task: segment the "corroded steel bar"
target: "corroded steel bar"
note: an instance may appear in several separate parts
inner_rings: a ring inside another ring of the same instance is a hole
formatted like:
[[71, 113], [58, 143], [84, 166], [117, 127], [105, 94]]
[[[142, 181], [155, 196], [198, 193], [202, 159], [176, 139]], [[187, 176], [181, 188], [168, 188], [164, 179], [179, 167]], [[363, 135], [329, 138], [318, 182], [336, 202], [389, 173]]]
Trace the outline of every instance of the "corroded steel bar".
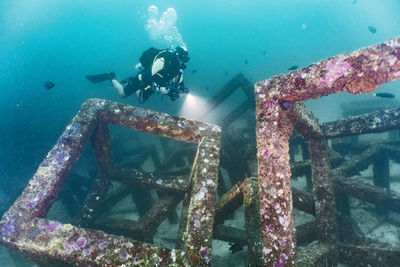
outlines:
[[203, 138], [199, 145], [194, 166], [190, 176], [191, 192], [191, 197], [188, 209], [188, 216], [186, 221], [186, 225], [183, 225], [183, 233], [182, 237], [184, 250], [190, 253], [200, 255], [201, 261], [200, 263], [193, 262], [193, 264], [210, 264], [211, 248], [215, 210], [215, 205], [217, 192], [218, 178], [218, 171], [221, 136], [220, 127], [218, 130], [210, 131], [207, 137]]
[[243, 182], [238, 182], [226, 193], [220, 198], [216, 205], [216, 211], [215, 222], [216, 224], [220, 224], [224, 222], [228, 217], [231, 214], [238, 208], [243, 204], [243, 197], [242, 190], [241, 185], [242, 187]]
[[[41, 262], [49, 260], [58, 260], [78, 265], [104, 266], [109, 265], [120, 266], [126, 264], [141, 264], [145, 266], [164, 265], [186, 266], [190, 264], [207, 265], [211, 254], [211, 246], [219, 160], [219, 151], [221, 131], [220, 127], [198, 121], [194, 121], [179, 117], [173, 117], [166, 114], [136, 108], [99, 99], [90, 99], [85, 102], [77, 115], [45, 159], [21, 196], [3, 217], [0, 223], [0, 243], [19, 251]], [[184, 220], [185, 224], [183, 239], [185, 246], [185, 251], [166, 249], [115, 236], [104, 234], [103, 232], [78, 228], [71, 225], [39, 219], [35, 216], [45, 216], [53, 201], [56, 197], [66, 177], [99, 121], [106, 124], [111, 122], [143, 131], [161, 135], [183, 141], [198, 143], [198, 152], [193, 167], [190, 184], [190, 190], [187, 194], [189, 202], [188, 211], [188, 218]]]
[[239, 74], [235, 76], [218, 91], [209, 101], [208, 108], [204, 110], [200, 116], [198, 117], [202, 118], [204, 117], [217, 107], [219, 105], [233, 93], [237, 88], [241, 87], [242, 77], [244, 77], [244, 75], [240, 73]]
[[120, 167], [116, 167], [112, 172], [111, 179], [126, 184], [146, 186], [156, 190], [168, 192], [176, 192], [183, 193], [188, 190], [188, 184], [187, 177], [181, 176], [175, 177], [171, 179], [164, 179], [158, 176], [153, 173], [146, 173], [130, 168]]
[[147, 132], [181, 141], [196, 143], [200, 143], [203, 137], [212, 133], [220, 131], [220, 127], [215, 125], [210, 124], [203, 122], [192, 120], [181, 117], [177, 117], [166, 114], [144, 109], [134, 107], [109, 101], [102, 100], [98, 100], [103, 107], [102, 110], [101, 119], [107, 122], [125, 127], [130, 128], [144, 132]]
[[96, 129], [91, 138], [93, 150], [94, 155], [100, 171], [108, 176], [111, 172], [113, 168], [114, 164], [114, 159], [112, 150], [111, 145], [110, 136], [108, 128], [108, 125], [103, 123], [99, 123], [96, 128]]
[[296, 227], [296, 237], [297, 245], [305, 244], [310, 243], [315, 240], [318, 240], [318, 232], [316, 231], [317, 227], [315, 220], [308, 222], [300, 225]]
[[366, 169], [370, 166], [376, 156], [380, 154], [384, 150], [384, 146], [377, 144], [379, 145], [372, 145], [366, 149], [366, 150], [359, 154], [352, 157], [348, 160], [344, 161], [343, 163], [333, 170], [333, 172], [335, 176], [339, 175], [343, 175], [349, 177], [353, 176]]
[[[395, 39], [356, 51], [349, 55], [345, 54], [327, 59], [303, 69], [293, 71], [288, 74], [274, 77], [256, 84], [256, 104], [258, 161], [259, 165], [258, 171], [260, 191], [261, 219], [263, 238], [264, 265], [270, 266], [274, 264], [286, 264], [290, 266], [295, 264], [295, 254], [292, 207], [292, 202], [290, 190], [290, 174], [288, 150], [289, 137], [292, 130], [291, 122], [287, 118], [287, 110], [297, 103], [312, 98], [318, 98], [330, 94], [345, 91], [355, 94], [370, 92], [384, 83], [400, 78], [400, 39]], [[267, 230], [273, 224], [275, 231]]]
[[247, 178], [241, 186], [243, 194], [243, 202], [245, 209], [245, 221], [247, 237], [248, 251], [248, 266], [262, 266], [262, 246], [260, 218], [259, 209], [260, 211], [260, 206], [258, 192], [258, 182], [256, 176], [251, 178]]
[[[373, 166], [373, 182], [375, 186], [381, 187], [390, 190], [390, 173], [389, 160], [388, 153], [384, 152], [377, 155], [378, 156], [374, 159]], [[376, 206], [376, 212], [380, 214], [380, 215], [387, 214], [388, 212], [385, 208], [384, 206], [378, 206], [380, 205]]]
[[394, 109], [392, 110], [382, 110], [367, 114], [363, 115], [356, 116], [352, 116], [335, 121], [324, 123], [321, 126], [322, 129], [326, 138], [331, 138], [364, 134], [371, 133], [376, 133], [388, 131], [398, 129], [400, 125], [400, 109]]
[[106, 234], [100, 231], [86, 230], [78, 228], [69, 224], [62, 224], [57, 222], [36, 218], [27, 225], [18, 245], [24, 254], [29, 254], [33, 259], [38, 258], [42, 260], [48, 255], [51, 258], [62, 258], [63, 261], [82, 266], [108, 266], [106, 265], [120, 266], [123, 264], [133, 264], [133, 263], [152, 266], [156, 263], [162, 266], [175, 263], [183, 265], [189, 263], [185, 259], [183, 251], [159, 248], [151, 244], [144, 243], [117, 236]]
[[335, 255], [328, 245], [325, 245], [320, 243], [316, 243], [303, 249], [299, 251], [298, 256], [296, 263], [296, 266], [300, 267], [319, 266], [336, 266], [338, 262], [337, 261]]
[[331, 169], [327, 144], [317, 120], [313, 115], [305, 106], [304, 104], [297, 104], [288, 115], [292, 120], [296, 131], [302, 135], [305, 139], [309, 140], [308, 144], [311, 161], [312, 178], [313, 190], [315, 202], [316, 218], [318, 230], [319, 238], [320, 241], [327, 241], [332, 243], [336, 242], [338, 230], [335, 198], [333, 182], [330, 173], [330, 169]]
[[113, 186], [113, 190], [112, 191], [111, 189], [109, 194], [107, 194], [107, 197], [103, 203], [103, 210], [106, 211], [111, 210], [112, 206], [113, 207], [120, 201], [132, 192], [132, 187], [126, 186], [120, 186], [117, 188]]
[[343, 177], [338, 176], [334, 178], [335, 182], [335, 191], [346, 194], [352, 197], [360, 199], [374, 204], [383, 206], [389, 210], [400, 213], [400, 193], [365, 183]]
[[251, 102], [250, 99], [241, 104], [232, 111], [223, 119], [222, 123], [221, 123], [223, 128], [224, 128], [228, 127], [231, 123], [243, 114], [250, 108], [252, 107], [251, 104], [254, 100], [252, 101]]
[[149, 210], [140, 218], [139, 223], [142, 224], [144, 229], [152, 231], [154, 233], [162, 222], [167, 218], [169, 213], [173, 210], [181, 199], [181, 196], [177, 195], [166, 195], [161, 199]]
[[103, 206], [103, 202], [108, 189], [110, 184], [110, 180], [108, 178], [104, 173], [100, 173], [93, 182], [92, 186], [85, 200], [82, 205], [80, 210], [76, 217], [73, 220], [73, 224], [82, 227], [91, 227], [92, 222], [101, 214]]
[[293, 104], [313, 98], [318, 98], [330, 94], [345, 91], [355, 94], [360, 94], [373, 91], [384, 83], [396, 80], [400, 78], [400, 38], [397, 38], [365, 48], [356, 51], [350, 54], [344, 54], [329, 58], [305, 68], [293, 71], [285, 75], [276, 76], [262, 82], [257, 83], [256, 95], [258, 99], [263, 95], [263, 102], [270, 100], [282, 103], [286, 101]]
[[104, 218], [99, 217], [93, 223], [93, 228], [101, 230], [107, 233], [118, 235], [121, 235], [125, 237], [134, 239], [139, 241], [151, 243], [153, 242], [153, 231], [149, 229], [144, 229], [143, 225], [137, 221], [126, 219]]
[[291, 191], [292, 189], [293, 201], [293, 207], [309, 214], [315, 215], [315, 205], [314, 198], [313, 194], [300, 190], [292, 186]]
[[18, 228], [21, 223], [28, 221], [37, 216], [45, 216], [52, 203], [56, 198], [69, 173], [83, 150], [85, 144], [89, 139], [96, 126], [98, 117], [97, 110], [92, 107], [89, 103], [85, 102], [81, 109], [60, 137], [41, 164], [26, 188], [21, 195], [4, 215], [0, 223], [0, 241], [9, 242], [18, 238], [20, 234]]
[[220, 224], [221, 225], [216, 225], [214, 230], [214, 234], [213, 238], [227, 242], [230, 242], [243, 245], [247, 245], [246, 234], [244, 230]]
[[89, 227], [93, 221], [101, 212], [103, 202], [110, 184], [110, 180], [109, 176], [111, 173], [114, 164], [113, 155], [110, 142], [110, 138], [107, 124], [99, 123], [91, 138], [92, 142], [93, 152], [100, 171], [93, 183], [89, 192], [87, 195], [79, 213], [74, 220], [77, 225], [85, 227]]
[[292, 211], [292, 196], [290, 188], [291, 180], [291, 175], [289, 161], [289, 138], [292, 131], [292, 124], [285, 114], [287, 111], [281, 109], [279, 105], [268, 106], [267, 110], [264, 110], [263, 104], [258, 96], [257, 103], [257, 137], [258, 177], [260, 191], [259, 195], [260, 201], [261, 226], [263, 241], [263, 256], [264, 266], [282, 265], [293, 266], [295, 263], [295, 242], [294, 219]]
[[343, 216], [339, 215], [338, 220], [340, 227], [340, 234], [339, 232], [340, 237], [340, 241], [343, 242], [355, 245], [363, 245], [368, 244], [368, 241], [364, 234], [359, 227], [357, 222], [356, 222], [351, 218], [347, 216]]
[[367, 246], [357, 246], [349, 244], [340, 243], [338, 244], [339, 252], [340, 262], [347, 264], [351, 266], [398, 266], [400, 261], [400, 248], [387, 248]]

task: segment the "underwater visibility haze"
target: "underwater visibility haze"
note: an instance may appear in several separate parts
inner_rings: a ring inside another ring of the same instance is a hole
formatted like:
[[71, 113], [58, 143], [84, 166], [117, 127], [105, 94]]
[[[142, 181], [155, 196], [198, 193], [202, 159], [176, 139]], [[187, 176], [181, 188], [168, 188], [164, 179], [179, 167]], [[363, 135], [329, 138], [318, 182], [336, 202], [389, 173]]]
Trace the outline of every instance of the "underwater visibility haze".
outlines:
[[[241, 0], [161, 1], [95, 0], [61, 0], [57, 1], [41, 0], [1, 0], [0, 5], [0, 122], [0, 212], [4, 213], [23, 190], [41, 162], [78, 111], [84, 101], [90, 98], [101, 98], [170, 114], [199, 119], [199, 114], [208, 104], [207, 99], [213, 96], [234, 76], [241, 72], [253, 84], [277, 75], [303, 68], [321, 60], [400, 36], [400, 0], [343, 0], [339, 1], [317, 0], [245, 1]], [[115, 76], [119, 80], [135, 75], [135, 67], [143, 51], [153, 46], [159, 49], [180, 46], [188, 48], [190, 59], [184, 72], [184, 80], [190, 94], [173, 101], [156, 93], [144, 104], [139, 103], [134, 95], [126, 98], [120, 98], [110, 82], [90, 82], [90, 75], [104, 74], [111, 79]], [[343, 116], [342, 106], [349, 102], [347, 110], [351, 110], [353, 101], [381, 101], [398, 108], [400, 82], [393, 82], [384, 85], [373, 93], [362, 95], [343, 93], [305, 102], [321, 122], [336, 120]], [[217, 124], [221, 123], [221, 119], [242, 101], [245, 96], [243, 92], [236, 92], [212, 114], [206, 117], [206, 121]], [[244, 252], [241, 244], [227, 243], [224, 252], [227, 257], [239, 257]], [[228, 260], [221, 256], [217, 260], [223, 267]], [[0, 254], [0, 263], [13, 264]]]

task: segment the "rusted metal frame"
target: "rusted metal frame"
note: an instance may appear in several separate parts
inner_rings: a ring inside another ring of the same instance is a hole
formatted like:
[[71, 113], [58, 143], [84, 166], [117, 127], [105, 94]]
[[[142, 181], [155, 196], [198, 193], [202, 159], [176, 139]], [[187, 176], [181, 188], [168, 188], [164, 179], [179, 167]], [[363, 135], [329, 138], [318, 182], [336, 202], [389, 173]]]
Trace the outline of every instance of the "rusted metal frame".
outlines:
[[328, 138], [332, 138], [348, 136], [364, 134], [371, 133], [378, 133], [398, 129], [400, 125], [400, 109], [393, 109], [389, 110], [384, 110], [378, 111], [363, 115], [356, 116], [352, 116], [335, 121], [320, 124], [325, 137]]
[[334, 171], [336, 174], [341, 175], [350, 176], [358, 174], [361, 171], [367, 168], [374, 160], [378, 156], [383, 153], [387, 154], [388, 158], [395, 158], [400, 153], [400, 149], [392, 145], [388, 145], [384, 143], [378, 143], [371, 145], [361, 153], [344, 162], [340, 165], [335, 168]]
[[354, 221], [351, 217], [338, 215], [338, 220], [340, 227], [339, 238], [340, 242], [349, 243], [349, 244], [358, 245], [365, 245], [369, 243], [369, 241], [359, 227], [357, 222]]
[[298, 258], [297, 256], [296, 266], [300, 267], [319, 266], [337, 266], [337, 256], [334, 250], [332, 250], [330, 246], [326, 244], [321, 243], [317, 243], [306, 247], [307, 248], [301, 249], [298, 253]]
[[224, 128], [228, 127], [231, 123], [243, 114], [250, 108], [251, 108], [251, 103], [255, 101], [250, 101], [250, 99], [249, 99], [238, 106], [226, 116], [225, 117], [222, 122], [221, 124], [223, 128]]
[[189, 176], [191, 169], [191, 167], [187, 166], [189, 167], [176, 168], [178, 169], [163, 171], [157, 170], [157, 175], [164, 176]]
[[97, 126], [95, 131], [92, 136], [92, 142], [93, 152], [100, 171], [93, 183], [91, 188], [78, 214], [74, 219], [74, 224], [83, 227], [90, 227], [92, 222], [102, 212], [103, 204], [108, 189], [110, 185], [110, 175], [114, 165], [113, 155], [110, 140], [108, 125], [104, 123], [99, 123]]
[[125, 184], [144, 186], [149, 187], [155, 190], [165, 192], [179, 193], [183, 193], [187, 191], [189, 182], [187, 176], [181, 176], [165, 179], [153, 173], [147, 173], [143, 172], [130, 168], [116, 166], [113, 170], [111, 175], [111, 179]]
[[191, 192], [192, 196], [188, 208], [188, 215], [186, 223], [182, 229], [183, 246], [185, 251], [200, 255], [201, 259], [199, 263], [206, 264], [210, 263], [213, 228], [215, 213], [215, 205], [217, 193], [219, 159], [221, 136], [220, 128], [218, 127], [213, 132], [213, 136], [206, 136], [200, 141], [196, 155], [195, 164], [190, 176]]
[[356, 175], [361, 171], [362, 171], [368, 168], [371, 164], [372, 163], [375, 156], [383, 151], [383, 147], [380, 145], [371, 145], [370, 147], [360, 154], [356, 155], [345, 161], [343, 163], [333, 170], [334, 175], [343, 175], [347, 177], [352, 177], [350, 176]]
[[347, 264], [351, 266], [398, 266], [400, 261], [400, 248], [390, 248], [367, 246], [359, 246], [348, 244], [343, 243], [339, 243], [338, 246], [339, 252], [340, 262]]
[[319, 240], [323, 242], [335, 243], [337, 239], [338, 227], [337, 220], [336, 205], [333, 181], [330, 172], [331, 169], [329, 156], [329, 152], [326, 141], [319, 126], [318, 120], [313, 115], [303, 104], [297, 104], [291, 111], [289, 115], [297, 132], [304, 136], [305, 139], [309, 140], [308, 144], [311, 161], [312, 180], [315, 203], [317, 227], [318, 227]]
[[161, 199], [149, 210], [140, 218], [139, 222], [145, 230], [150, 230], [154, 234], [161, 223], [167, 218], [169, 214], [176, 206], [179, 202], [183, 196], [174, 194], [175, 195], [166, 195]]
[[245, 209], [245, 217], [246, 233], [248, 249], [248, 266], [262, 266], [262, 250], [261, 227], [261, 221], [259, 212], [260, 208], [259, 198], [258, 193], [258, 184], [257, 177], [250, 177], [252, 178], [247, 178], [241, 186], [243, 194], [243, 202]]
[[175, 247], [179, 249], [183, 249], [184, 245], [184, 239], [183, 235], [185, 234], [185, 228], [187, 224], [188, 220], [189, 209], [190, 201], [190, 196], [189, 192], [188, 192], [184, 194], [184, 197], [182, 202], [182, 206], [179, 224], [178, 227], [178, 236], [177, 238]]
[[243, 182], [239, 182], [236, 184], [227, 192], [220, 198], [216, 205], [216, 209], [215, 222], [216, 225], [221, 224], [238, 208], [243, 204], [243, 197], [242, 186]]
[[153, 231], [150, 229], [144, 229], [143, 224], [139, 223], [138, 221], [126, 219], [110, 218], [98, 217], [93, 223], [93, 228], [98, 229], [105, 232], [109, 234], [119, 235], [122, 236], [143, 242], [152, 243], [153, 241]]
[[[288, 141], [292, 128], [291, 122], [287, 119], [287, 111], [295, 104], [311, 98], [317, 98], [326, 95], [345, 91], [355, 94], [359, 94], [372, 91], [384, 83], [400, 78], [400, 39], [393, 39], [382, 43], [347, 54], [341, 55], [327, 59], [303, 69], [293, 71], [288, 74], [274, 77], [256, 84], [256, 103], [258, 162], [259, 182], [260, 187], [261, 221], [263, 236], [264, 265], [270, 266], [274, 264], [286, 264], [290, 266], [295, 265], [295, 254], [292, 207], [292, 203], [290, 191], [290, 172], [288, 154]], [[284, 246], [273, 240], [281, 240], [285, 237], [290, 239], [290, 246]], [[274, 232], [266, 231], [270, 225], [276, 226]], [[284, 210], [280, 207], [285, 203]], [[269, 207], [281, 208], [274, 210]]]
[[242, 88], [244, 92], [247, 96], [249, 100], [245, 101], [246, 102], [250, 101], [249, 103], [249, 107], [254, 106], [254, 97], [253, 90], [254, 86], [246, 79], [242, 73], [240, 73], [235, 76], [226, 84], [207, 102], [209, 102], [208, 109], [204, 110], [200, 117], [202, 118], [209, 114], [212, 111], [231, 95], [234, 92], [239, 88]]
[[292, 189], [293, 207], [295, 208], [302, 211], [312, 215], [315, 215], [315, 205], [314, 198], [313, 194], [300, 190], [292, 186], [291, 191]]
[[109, 211], [113, 207], [120, 201], [126, 197], [131, 193], [132, 193], [132, 187], [126, 186], [120, 186], [117, 188], [113, 187], [110, 191], [106, 197], [106, 198], [103, 203], [103, 211]]
[[[218, 178], [219, 152], [221, 139], [221, 131], [220, 127], [177, 117], [173, 117], [166, 114], [144, 111], [128, 106], [111, 102], [110, 110], [115, 110], [110, 114], [105, 114], [105, 119], [113, 123], [143, 131], [152, 133], [182, 141], [198, 143], [198, 148], [190, 180], [190, 189], [191, 195], [187, 212], [188, 212], [181, 229], [183, 233], [180, 236], [182, 237], [183, 249], [190, 255], [198, 255], [198, 257], [192, 258], [194, 264], [209, 264], [210, 262], [212, 235], [215, 209], [216, 193]], [[136, 112], [136, 117], [128, 119], [127, 114]], [[171, 124], [176, 125], [175, 128], [168, 128]], [[185, 212], [183, 208], [182, 219]]]
[[[150, 190], [146, 188], [147, 189], [139, 188], [135, 188], [131, 194], [132, 199], [136, 206], [140, 215], [142, 216], [150, 209], [153, 204], [153, 201]], [[157, 151], [156, 146], [153, 144], [138, 149], [141, 149], [141, 152], [139, 156], [143, 162], [147, 157], [151, 158], [156, 169], [160, 167], [160, 158]], [[145, 176], [150, 176], [139, 171], [138, 172], [135, 177], [138, 178]], [[160, 198], [162, 198], [162, 192], [157, 192]], [[158, 179], [154, 179], [149, 181], [153, 183]], [[159, 182], [162, 180], [158, 180], [158, 184]]]
[[229, 242], [242, 245], [247, 245], [247, 238], [246, 231], [244, 230], [233, 227], [228, 226], [221, 224], [217, 225], [215, 225], [213, 238], [219, 240], [227, 242]]
[[[98, 117], [97, 110], [92, 108], [89, 103], [85, 103], [55, 144], [41, 164], [33, 177], [21, 195], [4, 215], [0, 223], [0, 242], [6, 246], [13, 246], [15, 249], [22, 250], [13, 243], [19, 239], [26, 229], [29, 222], [38, 216], [45, 216], [56, 197], [76, 161], [83, 150], [92, 133], [97, 125]], [[29, 249], [25, 252], [29, 253]]]
[[355, 180], [346, 178], [342, 176], [335, 176], [335, 191], [338, 192], [343, 193], [352, 197], [378, 205], [382, 205], [389, 210], [400, 213], [400, 194], [391, 190], [389, 190], [369, 184], [360, 182]]
[[[400, 213], [400, 194], [394, 191], [389, 190], [369, 184], [354, 180], [341, 176], [336, 176], [332, 179], [334, 180], [335, 194], [343, 194], [365, 201], [369, 202], [376, 205], [384, 205], [388, 209], [396, 213]], [[293, 206], [297, 209], [313, 215], [315, 214], [315, 207], [313, 199], [312, 194], [303, 191], [296, 188], [292, 188], [293, 198]]]
[[[384, 150], [383, 153], [381, 153], [374, 159], [373, 164], [373, 182], [375, 186], [381, 187], [390, 190], [390, 175], [389, 160], [388, 153]], [[388, 210], [383, 206], [378, 205], [377, 207], [376, 205], [376, 212], [382, 215], [383, 214], [387, 214]]]
[[285, 113], [287, 111], [281, 110], [279, 105], [266, 112], [260, 107], [260, 101], [257, 99], [257, 139], [258, 175], [260, 204], [261, 226], [263, 241], [263, 262], [264, 266], [271, 266], [279, 264], [285, 264], [292, 267], [295, 263], [295, 242], [294, 219], [292, 208], [292, 196], [290, 188], [290, 183], [291, 175], [289, 161], [289, 138], [292, 131], [292, 123]]
[[306, 244], [313, 242], [314, 240], [318, 240], [318, 237], [317, 224], [315, 220], [312, 220], [312, 221], [302, 224], [296, 227], [296, 239], [297, 245]]
[[154, 235], [156, 231], [159, 226], [167, 217], [169, 213], [175, 208], [181, 197], [177, 195], [170, 195], [166, 196], [158, 202], [149, 210], [141, 217], [139, 221], [128, 220], [126, 219], [102, 218], [97, 218], [94, 223], [95, 229], [100, 229], [109, 233], [114, 234], [122, 235], [126, 237], [134, 238], [136, 240], [147, 242], [153, 242]]
[[[206, 170], [202, 175], [194, 172], [197, 179], [193, 184], [198, 190], [193, 190], [192, 197], [195, 201], [193, 206], [206, 206], [207, 214], [200, 214], [200, 219], [205, 219], [208, 225], [212, 225], [214, 212], [215, 191], [218, 167], [220, 134], [219, 127], [196, 121], [190, 121], [180, 118], [97, 99], [92, 99], [85, 102], [77, 115], [45, 159], [21, 196], [3, 217], [0, 223], [0, 243], [41, 261], [56, 259], [75, 264], [97, 266], [111, 263], [120, 265], [132, 261], [149, 265], [156, 263], [163, 265], [171, 264], [186, 265], [193, 262], [201, 264], [205, 264], [209, 262], [208, 258], [211, 252], [211, 237], [212, 230], [195, 233], [188, 232], [187, 236], [196, 238], [183, 241], [190, 247], [184, 253], [178, 250], [170, 250], [149, 245], [96, 231], [77, 228], [71, 225], [46, 220], [35, 217], [45, 215], [56, 197], [65, 179], [97, 124], [99, 120], [105, 123], [110, 122], [169, 137], [184, 141], [199, 143], [200, 156], [202, 169]], [[202, 201], [196, 201], [201, 192], [205, 194]], [[198, 215], [195, 211], [189, 215]]]

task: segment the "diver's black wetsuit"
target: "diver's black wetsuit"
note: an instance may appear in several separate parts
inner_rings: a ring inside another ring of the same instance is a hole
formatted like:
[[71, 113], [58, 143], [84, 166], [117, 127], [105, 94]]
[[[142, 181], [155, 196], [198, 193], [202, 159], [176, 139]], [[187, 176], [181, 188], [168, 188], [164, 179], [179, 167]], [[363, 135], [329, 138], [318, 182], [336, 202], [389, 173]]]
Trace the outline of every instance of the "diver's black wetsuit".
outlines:
[[[158, 88], [165, 87], [169, 91], [167, 95], [173, 100], [179, 97], [179, 92], [185, 92], [186, 89], [183, 83], [183, 69], [186, 68], [185, 64], [178, 60], [177, 56], [173, 51], [165, 49], [161, 50], [152, 47], [145, 51], [140, 58], [140, 62], [144, 69], [137, 75], [120, 82], [124, 85], [124, 94], [127, 96], [131, 95], [139, 90], [138, 98], [141, 103], [145, 102]], [[159, 60], [163, 61], [163, 67], [152, 75], [153, 64]]]

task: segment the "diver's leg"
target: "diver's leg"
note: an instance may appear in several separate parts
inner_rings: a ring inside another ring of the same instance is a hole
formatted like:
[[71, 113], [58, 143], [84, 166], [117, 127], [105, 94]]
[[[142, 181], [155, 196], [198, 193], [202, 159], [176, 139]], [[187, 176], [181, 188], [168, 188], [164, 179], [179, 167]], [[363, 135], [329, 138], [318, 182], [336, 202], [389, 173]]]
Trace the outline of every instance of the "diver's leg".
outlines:
[[149, 85], [144, 88], [143, 87], [139, 90], [136, 91], [136, 96], [139, 103], [144, 103], [154, 92], [153, 88]]
[[124, 88], [120, 82], [119, 82], [115, 79], [113, 79], [112, 82], [113, 86], [116, 90], [119, 95], [123, 98], [127, 97], [124, 92]]
[[124, 98], [128, 96], [129, 96], [141, 88], [141, 83], [138, 78], [139, 77], [132, 77], [119, 82], [113, 78], [112, 83], [114, 87], [117, 91], [120, 96]]

